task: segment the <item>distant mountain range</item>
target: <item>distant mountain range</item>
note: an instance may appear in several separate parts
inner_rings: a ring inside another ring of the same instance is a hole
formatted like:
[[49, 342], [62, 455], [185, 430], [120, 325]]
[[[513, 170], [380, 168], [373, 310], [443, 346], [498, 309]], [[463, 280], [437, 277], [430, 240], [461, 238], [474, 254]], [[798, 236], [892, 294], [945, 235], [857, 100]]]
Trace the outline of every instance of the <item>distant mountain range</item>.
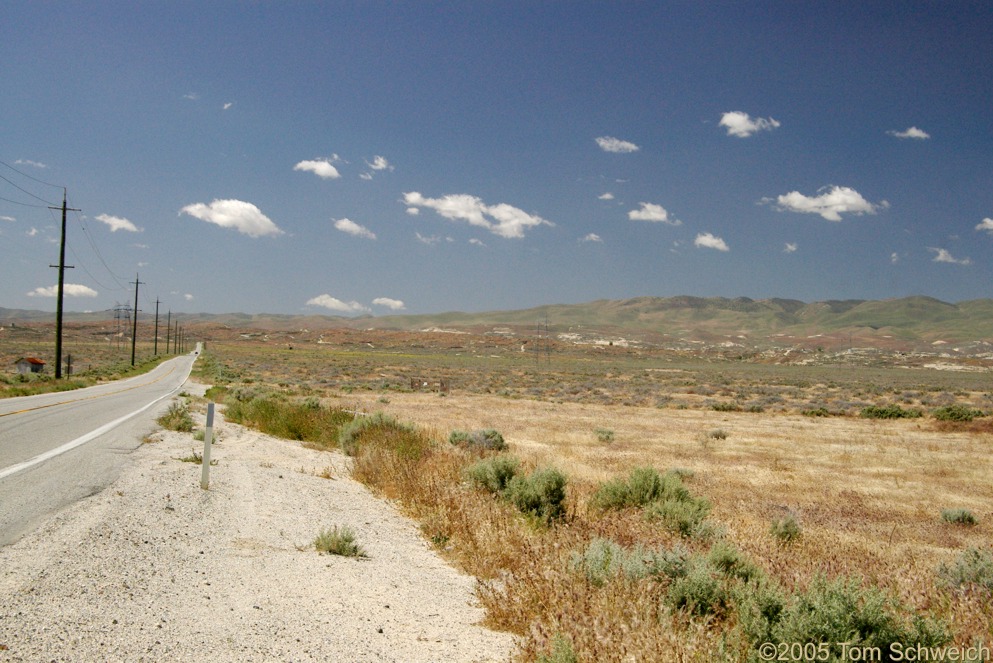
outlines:
[[[290, 330], [331, 328], [419, 330], [430, 329], [465, 329], [480, 331], [501, 326], [533, 329], [546, 323], [549, 329], [559, 333], [579, 329], [596, 329], [672, 338], [771, 338], [779, 336], [805, 338], [827, 335], [895, 340], [920, 343], [993, 341], [993, 299], [970, 300], [954, 304], [923, 296], [884, 300], [833, 300], [809, 303], [791, 299], [709, 298], [679, 296], [663, 298], [647, 297], [619, 300], [599, 300], [581, 304], [549, 305], [522, 310], [475, 313], [450, 312], [437, 314], [347, 318], [334, 316], [255, 314], [171, 314], [185, 325], [208, 325], [237, 329]], [[53, 313], [0, 308], [0, 325], [53, 321]], [[95, 322], [114, 319], [112, 311], [65, 314], [66, 322]], [[142, 323], [150, 318], [143, 314]]]

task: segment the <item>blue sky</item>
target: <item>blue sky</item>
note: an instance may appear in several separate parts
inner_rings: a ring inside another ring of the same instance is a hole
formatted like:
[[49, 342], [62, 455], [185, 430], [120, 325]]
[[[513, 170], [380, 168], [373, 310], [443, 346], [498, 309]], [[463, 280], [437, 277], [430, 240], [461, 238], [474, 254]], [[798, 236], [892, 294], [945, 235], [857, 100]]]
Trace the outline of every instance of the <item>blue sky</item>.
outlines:
[[132, 300], [135, 274], [141, 275], [140, 308], [189, 312], [375, 314], [497, 310], [649, 295], [781, 297], [805, 300], [880, 299], [924, 293], [951, 302], [993, 296], [993, 6], [988, 2], [403, 2], [14, 2], [6, 3], [0, 29], [0, 249], [0, 307], [54, 310], [59, 216], [45, 207], [69, 191], [68, 237], [67, 310], [101, 310]]

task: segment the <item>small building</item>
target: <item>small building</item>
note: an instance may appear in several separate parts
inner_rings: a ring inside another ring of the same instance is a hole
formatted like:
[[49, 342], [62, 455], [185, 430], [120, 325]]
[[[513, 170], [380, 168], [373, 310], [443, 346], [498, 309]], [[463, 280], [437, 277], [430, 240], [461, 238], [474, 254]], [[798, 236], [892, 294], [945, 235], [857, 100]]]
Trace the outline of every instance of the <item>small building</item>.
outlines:
[[46, 364], [44, 361], [33, 357], [26, 357], [18, 360], [15, 364], [19, 374], [38, 373], [42, 373]]

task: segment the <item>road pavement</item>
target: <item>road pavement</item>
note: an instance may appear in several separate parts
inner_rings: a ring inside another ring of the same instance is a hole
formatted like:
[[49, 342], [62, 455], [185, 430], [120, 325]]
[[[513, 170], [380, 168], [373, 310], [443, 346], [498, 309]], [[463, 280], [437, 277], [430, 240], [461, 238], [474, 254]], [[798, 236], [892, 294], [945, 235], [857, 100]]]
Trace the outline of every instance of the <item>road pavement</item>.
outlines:
[[140, 445], [143, 437], [155, 427], [155, 420], [168, 406], [170, 397], [178, 393], [188, 377], [197, 354], [193, 353], [165, 361], [147, 374], [81, 390], [0, 400], [0, 546], [12, 544], [49, 514], [78, 500], [98, 492], [116, 478], [127, 455]]

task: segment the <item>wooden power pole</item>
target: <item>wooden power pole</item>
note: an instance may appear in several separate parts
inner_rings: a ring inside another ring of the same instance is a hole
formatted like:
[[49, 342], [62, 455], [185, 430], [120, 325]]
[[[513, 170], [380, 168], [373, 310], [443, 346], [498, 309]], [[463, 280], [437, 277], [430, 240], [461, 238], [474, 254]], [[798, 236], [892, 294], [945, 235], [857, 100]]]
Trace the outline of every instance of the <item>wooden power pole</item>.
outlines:
[[[72, 208], [67, 208], [67, 192], [64, 188], [64, 196], [61, 208], [51, 207], [49, 209], [61, 209], [62, 214], [61, 221], [61, 233], [59, 265], [49, 265], [59, 269], [58, 277], [56, 323], [56, 354], [55, 363], [56, 379], [60, 379], [62, 375], [62, 338], [63, 316], [64, 278], [64, 270], [73, 267], [65, 265], [66, 227], [66, 212]], [[80, 211], [75, 208], [71, 211]]]

